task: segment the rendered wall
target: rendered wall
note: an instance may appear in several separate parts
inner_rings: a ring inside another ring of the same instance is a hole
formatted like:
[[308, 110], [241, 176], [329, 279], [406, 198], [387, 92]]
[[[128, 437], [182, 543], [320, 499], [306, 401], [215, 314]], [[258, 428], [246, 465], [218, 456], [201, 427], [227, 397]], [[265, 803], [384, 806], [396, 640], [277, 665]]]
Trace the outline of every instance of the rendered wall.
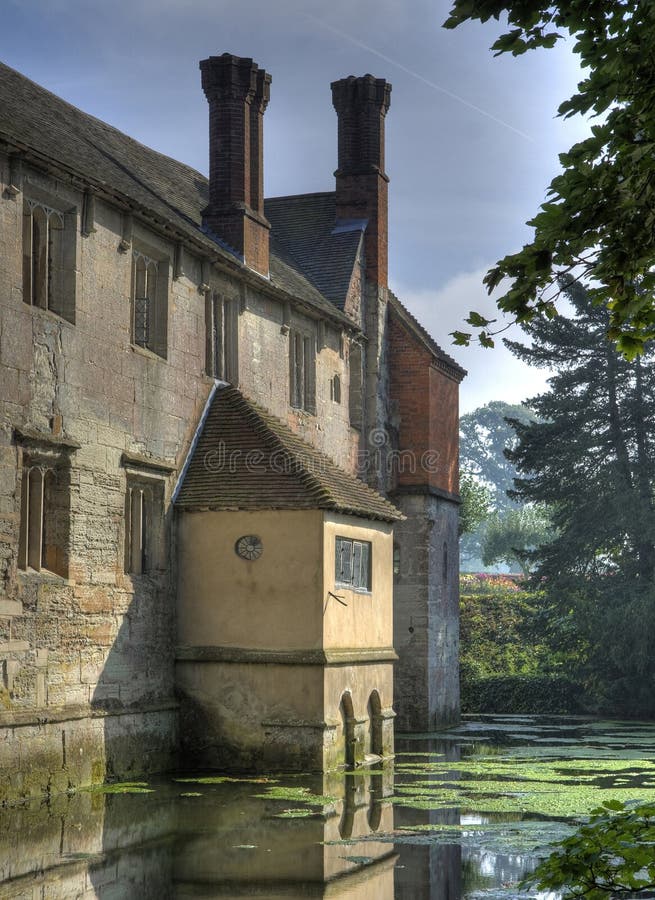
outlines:
[[[358, 762], [372, 750], [369, 702], [376, 691], [380, 708], [376, 723], [381, 732], [382, 756], [393, 754], [393, 677], [391, 569], [392, 528], [386, 524], [315, 511], [265, 510], [253, 512], [234, 511], [178, 512], [178, 551], [179, 555], [177, 684], [181, 699], [181, 733], [186, 764], [250, 771], [291, 768], [318, 771], [346, 763], [346, 728], [341, 705], [345, 693], [354, 710], [348, 724]], [[372, 541], [373, 592], [361, 593], [335, 586], [335, 535]], [[234, 551], [238, 537], [255, 533], [263, 542], [263, 554], [254, 561], [242, 560]]]
[[[178, 582], [178, 645], [183, 646], [214, 646], [265, 649], [314, 649], [322, 646], [322, 516], [320, 511], [251, 511], [179, 513], [177, 519], [179, 571]], [[251, 561], [240, 558], [234, 550], [238, 537], [251, 534], [258, 535], [264, 545], [261, 558]]]
[[[369, 522], [355, 517], [324, 513], [323, 587], [322, 598], [324, 603], [323, 626], [323, 647], [328, 648], [391, 648], [393, 644], [393, 577], [392, 572], [393, 528], [390, 524], [379, 522]], [[372, 583], [371, 592], [356, 591], [335, 583], [335, 541], [337, 536], [371, 542]], [[342, 600], [342, 604], [329, 594], [337, 594]]]

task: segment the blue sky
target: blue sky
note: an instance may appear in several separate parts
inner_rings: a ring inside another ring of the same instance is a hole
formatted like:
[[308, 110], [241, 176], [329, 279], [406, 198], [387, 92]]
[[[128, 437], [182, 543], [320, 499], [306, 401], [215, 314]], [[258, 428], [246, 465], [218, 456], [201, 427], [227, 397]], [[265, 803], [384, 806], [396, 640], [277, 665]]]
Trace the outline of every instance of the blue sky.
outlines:
[[336, 164], [336, 117], [331, 104], [330, 81], [351, 74], [385, 77], [394, 85], [387, 123], [387, 171], [390, 177], [390, 279], [392, 287], [447, 350], [471, 373], [461, 389], [464, 412], [493, 399], [520, 400], [541, 389], [544, 374], [526, 369], [503, 350], [451, 348], [448, 332], [460, 326], [469, 309], [492, 310], [480, 282], [486, 268], [530, 238], [524, 222], [534, 214], [558, 166], [557, 155], [586, 132], [582, 123], [565, 123], [554, 117], [558, 103], [572, 93], [580, 76], [568, 47], [516, 58], [494, 58], [489, 49], [500, 26], [471, 24], [452, 32], [440, 28], [450, 4], [439, 0], [334, 0], [329, 4], [315, 0], [128, 0], [5, 0], [0, 45], [3, 61], [74, 104], [161, 151], [207, 172], [207, 105], [200, 87], [198, 60], [225, 51], [252, 57], [272, 75], [271, 100], [265, 119], [265, 179], [267, 196], [333, 189]]

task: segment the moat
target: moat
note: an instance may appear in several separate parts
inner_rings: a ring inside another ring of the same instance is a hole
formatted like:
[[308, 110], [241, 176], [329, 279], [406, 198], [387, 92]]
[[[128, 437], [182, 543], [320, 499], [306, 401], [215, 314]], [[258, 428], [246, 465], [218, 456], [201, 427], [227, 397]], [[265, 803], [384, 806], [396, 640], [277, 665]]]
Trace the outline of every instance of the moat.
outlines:
[[655, 725], [648, 723], [520, 716], [468, 717], [461, 727], [437, 736], [399, 737], [394, 766], [323, 776], [274, 776], [236, 780], [214, 774], [169, 776], [52, 798], [49, 802], [0, 811], [0, 898], [136, 898], [140, 900], [201, 897], [313, 898], [318, 897], [382, 900], [496, 900], [537, 895], [519, 893], [518, 882], [532, 870], [550, 842], [568, 834], [576, 822], [607, 798], [655, 800]]

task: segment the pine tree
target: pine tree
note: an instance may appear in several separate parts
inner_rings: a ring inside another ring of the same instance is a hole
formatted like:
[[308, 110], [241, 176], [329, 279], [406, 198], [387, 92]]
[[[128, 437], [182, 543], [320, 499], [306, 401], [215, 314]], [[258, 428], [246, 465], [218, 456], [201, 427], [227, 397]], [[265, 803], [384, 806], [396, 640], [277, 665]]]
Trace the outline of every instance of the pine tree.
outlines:
[[604, 307], [594, 306], [582, 288], [567, 289], [574, 315], [536, 321], [525, 327], [532, 344], [506, 342], [514, 354], [529, 364], [554, 369], [548, 391], [529, 401], [540, 420], [532, 423], [513, 422], [519, 442], [509, 455], [523, 477], [516, 480], [516, 498], [545, 504], [551, 509], [556, 536], [535, 552], [535, 577], [545, 590], [549, 603], [545, 620], [554, 640], [579, 650], [587, 677], [603, 702], [627, 713], [646, 713], [655, 710], [655, 523], [653, 492], [655, 475], [655, 347], [647, 343], [643, 356], [628, 363], [606, 339], [610, 316]]

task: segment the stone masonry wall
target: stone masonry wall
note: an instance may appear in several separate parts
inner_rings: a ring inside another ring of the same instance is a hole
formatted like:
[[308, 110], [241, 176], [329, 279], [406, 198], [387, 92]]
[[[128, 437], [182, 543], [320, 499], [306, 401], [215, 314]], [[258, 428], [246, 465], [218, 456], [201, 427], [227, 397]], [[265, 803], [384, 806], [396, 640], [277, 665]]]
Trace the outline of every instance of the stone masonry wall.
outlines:
[[439, 730], [459, 722], [459, 682], [458, 671], [459, 635], [458, 539], [458, 505], [427, 494], [401, 494], [393, 496], [393, 501], [408, 518], [394, 527], [394, 539], [399, 569], [394, 586], [394, 647], [399, 657], [394, 676], [394, 706], [397, 714], [396, 727], [401, 732]]

